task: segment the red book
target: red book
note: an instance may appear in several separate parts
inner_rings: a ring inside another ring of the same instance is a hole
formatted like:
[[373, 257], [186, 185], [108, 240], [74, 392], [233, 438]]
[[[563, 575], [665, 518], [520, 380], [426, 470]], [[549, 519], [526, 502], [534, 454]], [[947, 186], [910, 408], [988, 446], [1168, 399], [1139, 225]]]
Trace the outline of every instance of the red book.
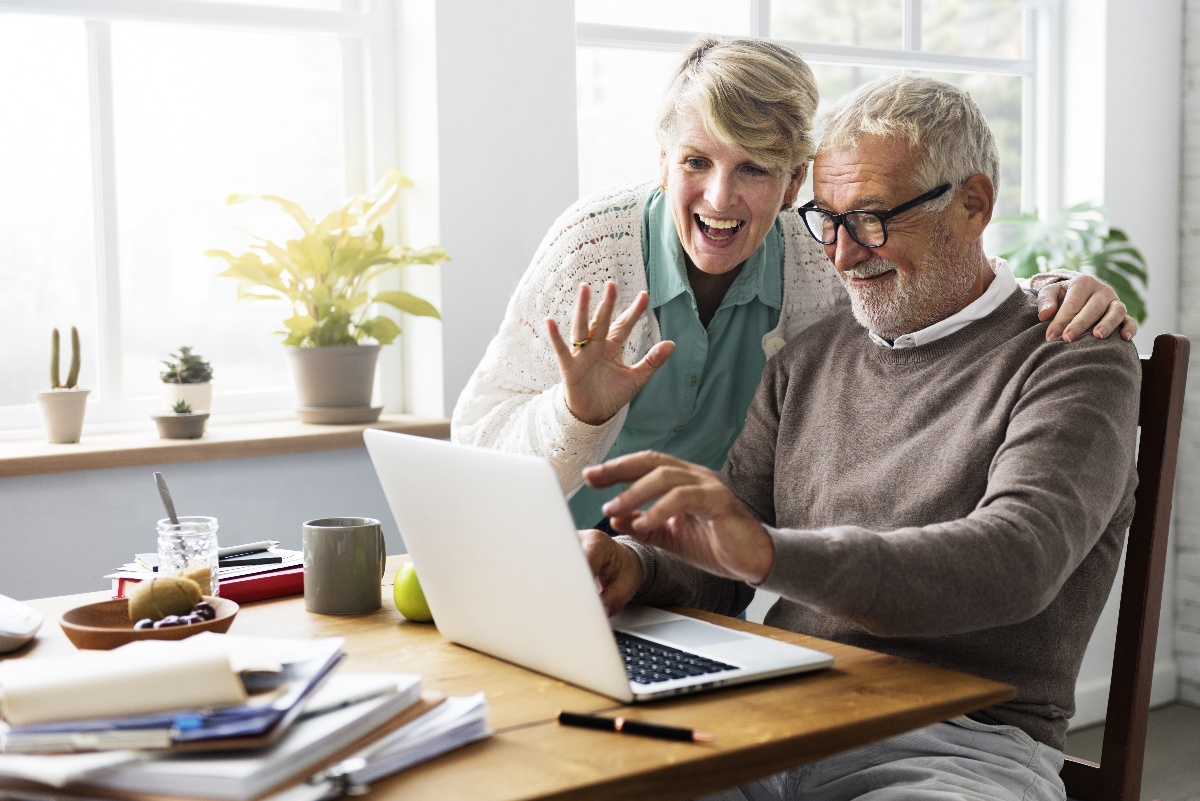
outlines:
[[[304, 567], [297, 567], [236, 577], [220, 580], [219, 595], [240, 604], [255, 601], [300, 594], [304, 592]], [[113, 578], [114, 598], [126, 597], [133, 586], [141, 580], [130, 577]]]

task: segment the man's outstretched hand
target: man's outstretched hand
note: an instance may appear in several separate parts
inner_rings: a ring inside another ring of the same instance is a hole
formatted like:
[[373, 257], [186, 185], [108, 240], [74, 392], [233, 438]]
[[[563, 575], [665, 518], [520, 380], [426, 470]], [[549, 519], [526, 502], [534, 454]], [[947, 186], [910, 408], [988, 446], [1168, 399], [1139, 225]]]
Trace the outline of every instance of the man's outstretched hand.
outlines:
[[[755, 584], [761, 582], [771, 570], [774, 557], [773, 545], [762, 525], [710, 469], [652, 451], [646, 451], [617, 458], [583, 470], [584, 481], [591, 487], [602, 488], [629, 481], [631, 486], [604, 506], [602, 511], [610, 517], [613, 528], [648, 545], [661, 548], [710, 573]], [[652, 504], [643, 511], [641, 506]]]

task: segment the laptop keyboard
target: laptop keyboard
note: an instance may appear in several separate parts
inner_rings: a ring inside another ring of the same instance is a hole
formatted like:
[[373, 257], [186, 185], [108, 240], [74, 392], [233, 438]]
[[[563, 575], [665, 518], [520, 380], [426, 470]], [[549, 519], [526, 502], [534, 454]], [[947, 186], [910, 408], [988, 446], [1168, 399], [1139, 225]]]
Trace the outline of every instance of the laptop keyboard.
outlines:
[[613, 631], [629, 677], [634, 683], [646, 685], [664, 681], [738, 669], [734, 666], [634, 636], [624, 632]]

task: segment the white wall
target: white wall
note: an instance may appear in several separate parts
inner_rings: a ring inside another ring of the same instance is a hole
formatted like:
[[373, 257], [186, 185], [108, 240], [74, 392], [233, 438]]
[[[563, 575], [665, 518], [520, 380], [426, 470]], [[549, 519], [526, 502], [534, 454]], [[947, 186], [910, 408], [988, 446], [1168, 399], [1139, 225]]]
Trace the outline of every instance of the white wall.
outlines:
[[1191, 378], [1186, 396], [1184, 426], [1180, 454], [1180, 473], [1176, 494], [1176, 524], [1178, 560], [1176, 606], [1176, 650], [1180, 671], [1180, 699], [1200, 705], [1200, 490], [1200, 363], [1200, 200], [1200, 1], [1187, 0], [1185, 16], [1184, 86], [1182, 222], [1181, 226], [1182, 268], [1179, 285], [1180, 331], [1192, 338]]
[[[1104, 203], [1112, 223], [1125, 230], [1149, 262], [1148, 317], [1136, 340], [1140, 352], [1148, 353], [1156, 333], [1180, 330], [1178, 309], [1180, 164], [1183, 4], [1177, 0], [1159, 0], [1150, 14], [1141, 0], [1108, 0], [1103, 6], [1093, 0], [1068, 0], [1064, 9], [1065, 124], [1064, 137], [1064, 199], [1067, 204], [1088, 200]], [[1077, 710], [1074, 727], [1104, 719], [1116, 628], [1119, 578], [1087, 652], [1077, 684]], [[1157, 650], [1152, 705], [1169, 702], [1178, 696], [1178, 668], [1174, 653], [1174, 555], [1169, 555]], [[1182, 463], [1176, 506], [1197, 478], [1183, 475]]]
[[447, 415], [498, 327], [509, 297], [550, 225], [578, 196], [574, 22], [574, 3], [557, 0], [494, 3], [475, 0], [437, 0], [436, 9], [441, 242], [455, 259], [442, 270], [444, 393]]
[[179, 513], [215, 516], [219, 521], [218, 539], [225, 545], [268, 539], [279, 540], [283, 547], [300, 550], [302, 522], [321, 516], [373, 516], [381, 521], [390, 553], [403, 552], [404, 547], [365, 449], [354, 449], [270, 457], [132, 467], [0, 479], [0, 594], [26, 599], [107, 589], [111, 583], [102, 577], [137, 553], [156, 550], [155, 522], [165, 516], [153, 478], [155, 470], [165, 474]]

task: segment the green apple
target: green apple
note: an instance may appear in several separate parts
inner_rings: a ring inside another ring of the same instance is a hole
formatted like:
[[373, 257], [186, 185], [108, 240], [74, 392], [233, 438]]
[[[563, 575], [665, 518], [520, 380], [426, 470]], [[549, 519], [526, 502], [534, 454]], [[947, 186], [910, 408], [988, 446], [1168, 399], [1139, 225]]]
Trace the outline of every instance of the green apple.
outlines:
[[404, 617], [414, 622], [433, 622], [433, 617], [419, 582], [415, 568], [411, 563], [405, 563], [395, 576], [393, 587], [394, 598], [397, 609]]

